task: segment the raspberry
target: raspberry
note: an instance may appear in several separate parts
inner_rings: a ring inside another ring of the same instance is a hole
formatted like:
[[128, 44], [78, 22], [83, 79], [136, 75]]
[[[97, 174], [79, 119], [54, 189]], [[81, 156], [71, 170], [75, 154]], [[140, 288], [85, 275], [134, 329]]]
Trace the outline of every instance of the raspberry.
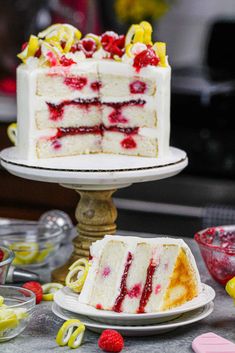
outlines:
[[104, 49], [105, 50], [113, 55], [117, 55], [120, 57], [124, 54], [125, 36], [123, 35], [118, 36], [115, 32], [105, 32], [101, 37], [101, 43]]
[[95, 41], [91, 38], [84, 38], [80, 41], [79, 46], [79, 48], [83, 51], [86, 56], [86, 58], [91, 58], [96, 50], [97, 50], [97, 45]]
[[111, 330], [107, 329], [103, 331], [98, 341], [98, 344], [100, 348], [104, 351], [109, 352], [119, 352], [123, 349], [124, 345], [124, 341], [123, 338], [120, 333], [119, 333], [115, 330]]
[[73, 64], [75, 64], [75, 62], [71, 59], [66, 58], [66, 57], [64, 54], [60, 59], [60, 64], [63, 66], [69, 66]]
[[144, 50], [135, 56], [133, 65], [136, 69], [137, 72], [139, 72], [141, 68], [149, 65], [156, 66], [157, 66], [160, 61], [159, 57], [157, 56], [153, 49], [152, 49], [149, 48]]
[[30, 282], [26, 282], [22, 287], [30, 290], [35, 293], [36, 297], [36, 304], [39, 304], [42, 300], [43, 292], [42, 287], [40, 283], [35, 281], [28, 281]]
[[4, 253], [2, 249], [0, 249], [0, 262], [3, 261], [4, 255]]
[[101, 37], [101, 43], [104, 49], [105, 50], [109, 52], [110, 52], [111, 47], [113, 43], [118, 37], [117, 33], [108, 31], [104, 33], [103, 33]]

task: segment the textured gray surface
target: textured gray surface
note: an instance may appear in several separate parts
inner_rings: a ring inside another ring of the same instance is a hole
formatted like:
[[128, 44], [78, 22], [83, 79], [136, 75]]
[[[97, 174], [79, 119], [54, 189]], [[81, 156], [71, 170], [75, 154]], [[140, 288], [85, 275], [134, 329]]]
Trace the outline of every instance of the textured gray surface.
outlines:
[[[141, 337], [125, 338], [125, 348], [122, 353], [180, 353], [192, 352], [191, 345], [194, 338], [199, 335], [211, 331], [235, 342], [235, 308], [232, 301], [226, 294], [223, 288], [211, 279], [202, 261], [196, 244], [190, 239], [185, 240], [190, 246], [196, 258], [201, 275], [202, 281], [212, 286], [216, 290], [215, 308], [213, 313], [207, 318], [197, 323], [177, 329], [169, 333], [150, 337]], [[28, 353], [35, 352], [39, 353], [62, 352], [72, 351], [67, 347], [58, 347], [55, 341], [56, 334], [63, 321], [55, 316], [51, 311], [51, 303], [42, 303], [36, 306], [35, 311], [32, 317], [30, 324], [22, 334], [16, 338], [8, 342], [0, 344], [0, 352], [7, 353]], [[85, 353], [101, 352], [97, 344], [99, 335], [91, 332], [87, 330], [85, 336], [84, 343], [77, 351]], [[44, 268], [41, 271], [45, 280], [48, 280], [48, 269]], [[57, 261], [64, 261], [66, 255], [60, 252], [60, 256], [57, 257]]]

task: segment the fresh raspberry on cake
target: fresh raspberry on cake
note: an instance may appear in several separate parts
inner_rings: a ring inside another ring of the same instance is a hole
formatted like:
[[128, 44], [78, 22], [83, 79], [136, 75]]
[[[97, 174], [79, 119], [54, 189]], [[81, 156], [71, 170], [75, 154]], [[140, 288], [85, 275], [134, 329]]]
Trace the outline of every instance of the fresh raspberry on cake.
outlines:
[[107, 329], [108, 330], [104, 330], [100, 337], [98, 341], [98, 344], [101, 349], [106, 352], [119, 352], [123, 349], [124, 345], [124, 341], [123, 338], [120, 333], [115, 330], [111, 330]]

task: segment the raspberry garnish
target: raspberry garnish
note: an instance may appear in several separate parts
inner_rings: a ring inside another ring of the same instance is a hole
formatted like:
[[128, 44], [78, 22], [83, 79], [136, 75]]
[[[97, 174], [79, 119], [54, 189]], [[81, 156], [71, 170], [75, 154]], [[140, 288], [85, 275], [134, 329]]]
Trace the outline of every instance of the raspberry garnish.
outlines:
[[105, 50], [110, 53], [111, 53], [112, 58], [115, 54], [116, 55], [120, 57], [124, 54], [125, 36], [123, 35], [118, 36], [115, 32], [105, 32], [101, 37], [101, 43], [104, 49]]
[[35, 281], [29, 281], [31, 282], [26, 282], [22, 287], [30, 290], [35, 293], [36, 297], [36, 304], [38, 304], [42, 301], [43, 293], [42, 287], [40, 283]]
[[75, 64], [75, 62], [71, 59], [66, 58], [66, 57], [64, 54], [60, 59], [60, 64], [63, 66], [69, 66], [73, 64]]
[[115, 330], [111, 330], [107, 329], [103, 331], [98, 341], [98, 344], [100, 348], [104, 351], [109, 352], [119, 352], [123, 349], [124, 345], [124, 341], [123, 338], [120, 333]]
[[160, 61], [159, 57], [158, 57], [153, 49], [149, 48], [145, 50], [144, 50], [135, 56], [133, 65], [135, 68], [137, 72], [139, 72], [141, 68], [145, 67], [149, 65], [153, 66], [157, 66]]
[[79, 43], [79, 48], [83, 51], [86, 56], [86, 58], [91, 58], [96, 50], [97, 50], [97, 45], [94, 39], [90, 38], [83, 38]]

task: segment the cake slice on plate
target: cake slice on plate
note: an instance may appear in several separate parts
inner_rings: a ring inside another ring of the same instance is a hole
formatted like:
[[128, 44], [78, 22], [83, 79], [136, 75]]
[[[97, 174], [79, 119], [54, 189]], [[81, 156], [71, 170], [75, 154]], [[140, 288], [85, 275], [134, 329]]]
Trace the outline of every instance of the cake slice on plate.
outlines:
[[136, 313], [145, 313], [156, 312], [171, 309], [187, 302], [191, 300], [199, 294], [201, 290], [201, 285], [199, 273], [193, 256], [187, 244], [182, 239], [164, 238], [154, 238], [148, 239], [135, 237], [117, 236], [111, 236], [107, 235], [104, 239], [96, 242], [92, 245], [90, 250], [92, 259], [91, 267], [79, 298], [80, 302], [90, 305], [98, 309], [109, 310], [117, 312]]

